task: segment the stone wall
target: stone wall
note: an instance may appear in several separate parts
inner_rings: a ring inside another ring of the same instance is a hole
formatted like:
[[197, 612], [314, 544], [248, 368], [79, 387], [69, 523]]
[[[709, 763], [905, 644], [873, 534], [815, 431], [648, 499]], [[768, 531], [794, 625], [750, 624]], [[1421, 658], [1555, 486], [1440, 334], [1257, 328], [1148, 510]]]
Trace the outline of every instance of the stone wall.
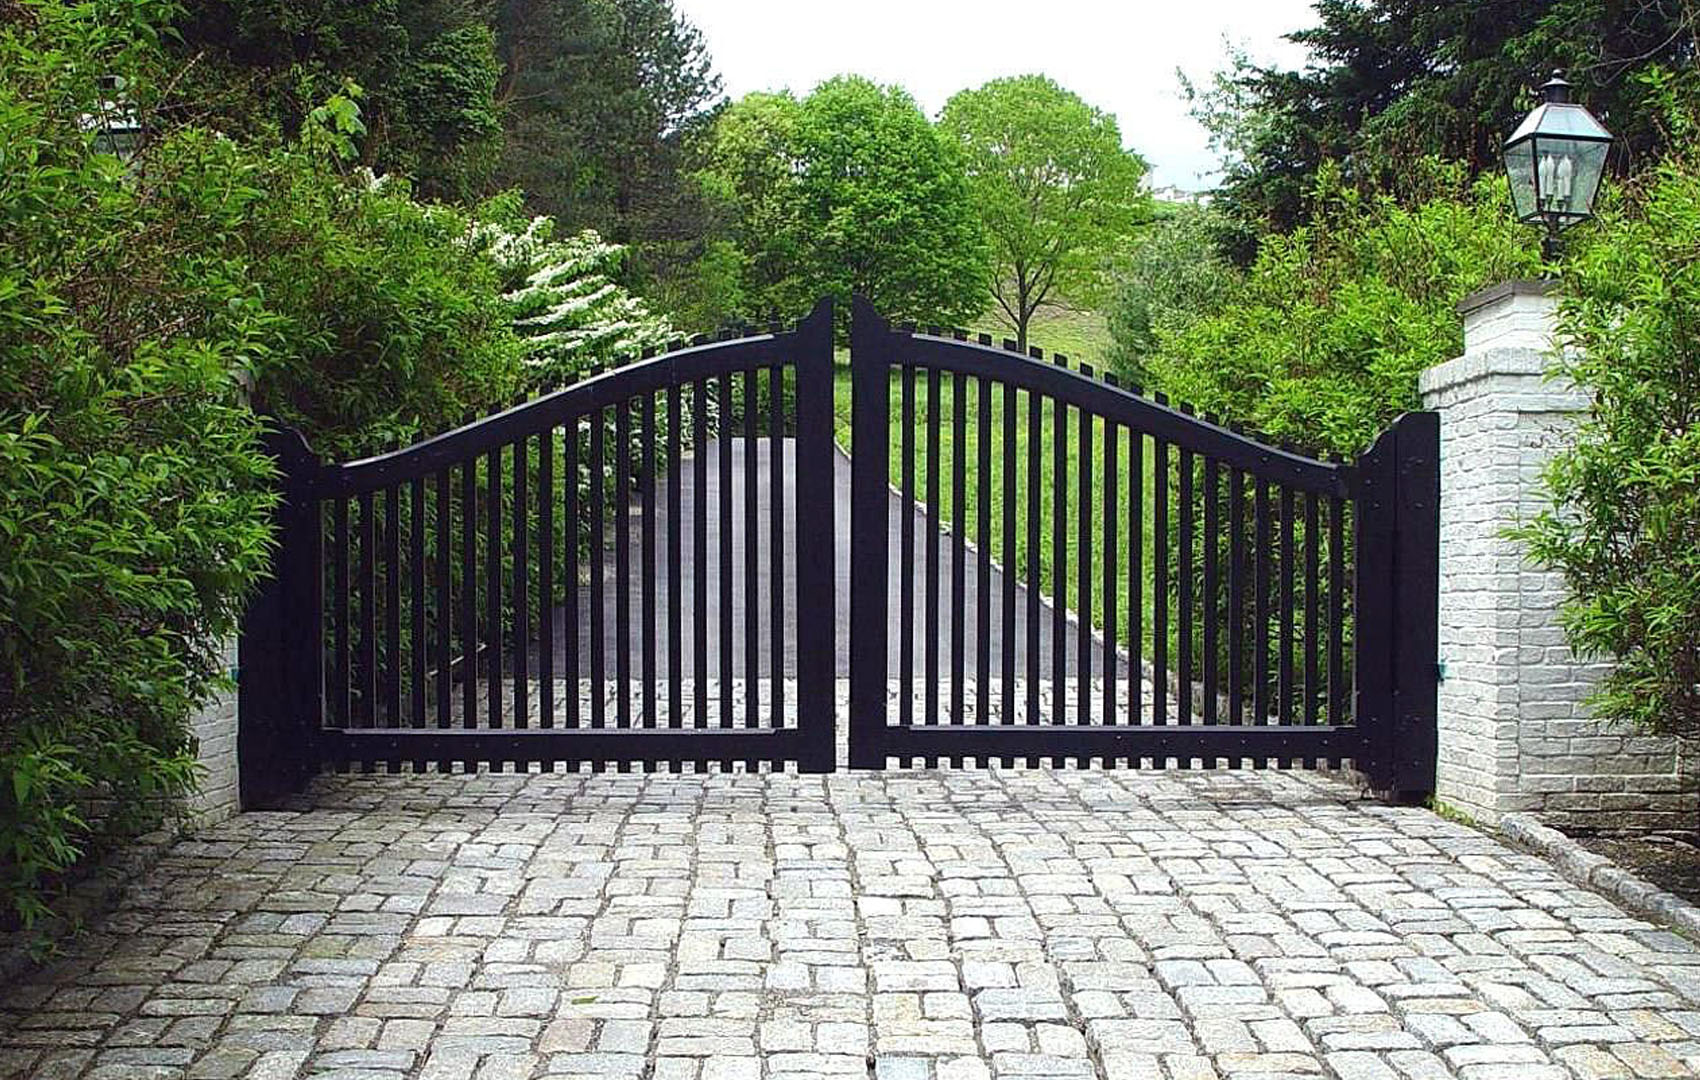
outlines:
[[[237, 740], [238, 722], [237, 693], [234, 687], [220, 693], [192, 719], [192, 728], [199, 745], [198, 757], [203, 767], [199, 791], [189, 802], [191, 821], [198, 825], [213, 824], [231, 817], [240, 810], [238, 783]], [[224, 666], [234, 673], [237, 663], [237, 644], [233, 638], [224, 648]]]
[[1539, 513], [1541, 469], [1587, 408], [1586, 393], [1545, 375], [1553, 346], [1554, 300], [1543, 283], [1516, 282], [1485, 291], [1465, 301], [1465, 355], [1425, 372], [1420, 384], [1425, 407], [1439, 411], [1441, 422], [1440, 648], [1445, 675], [1439, 691], [1438, 799], [1486, 821], [1514, 812], [1534, 812], [1561, 826], [1609, 829], [1642, 829], [1693, 824], [1697, 771], [1693, 748], [1609, 726], [1590, 717], [1585, 701], [1601, 668], [1580, 662], [1569, 649], [1558, 617], [1565, 595], [1561, 577], [1534, 567], [1504, 530]]

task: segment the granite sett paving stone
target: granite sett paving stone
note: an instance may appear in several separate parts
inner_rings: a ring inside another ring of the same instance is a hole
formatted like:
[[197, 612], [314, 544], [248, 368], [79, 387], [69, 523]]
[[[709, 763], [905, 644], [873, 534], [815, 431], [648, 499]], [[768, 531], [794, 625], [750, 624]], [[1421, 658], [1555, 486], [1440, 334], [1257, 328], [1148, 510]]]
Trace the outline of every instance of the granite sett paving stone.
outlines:
[[1316, 1078], [1510, 1080], [1690, 1076], [1700, 1071], [1700, 949], [1565, 881], [1549, 863], [1424, 810], [1368, 802], [1325, 773], [1236, 771], [1144, 772], [1052, 768], [838, 773], [352, 775], [319, 779], [297, 812], [250, 813], [175, 844], [131, 886], [116, 908], [54, 963], [0, 989], [0, 1078], [523, 1080], [545, 1077], [741, 1080], [869, 1076], [884, 1080]]

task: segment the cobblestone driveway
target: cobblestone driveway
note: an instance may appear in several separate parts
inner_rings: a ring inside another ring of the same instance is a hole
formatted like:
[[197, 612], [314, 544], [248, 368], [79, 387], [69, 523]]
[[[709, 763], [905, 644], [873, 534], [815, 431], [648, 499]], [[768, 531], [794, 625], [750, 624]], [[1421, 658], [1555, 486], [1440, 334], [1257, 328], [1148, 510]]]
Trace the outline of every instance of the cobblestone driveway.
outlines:
[[174, 847], [64, 962], [0, 993], [0, 1075], [37, 1077], [512, 1078], [567, 1076], [706, 1080], [877, 1075], [882, 1080], [976, 1080], [990, 1076], [1460, 1078], [1681, 1077], [1700, 1064], [1700, 951], [1561, 880], [1547, 864], [1423, 811], [1361, 803], [1324, 777], [1294, 773], [1153, 773], [1033, 770], [828, 776], [361, 776], [321, 781], [310, 812], [251, 814]]

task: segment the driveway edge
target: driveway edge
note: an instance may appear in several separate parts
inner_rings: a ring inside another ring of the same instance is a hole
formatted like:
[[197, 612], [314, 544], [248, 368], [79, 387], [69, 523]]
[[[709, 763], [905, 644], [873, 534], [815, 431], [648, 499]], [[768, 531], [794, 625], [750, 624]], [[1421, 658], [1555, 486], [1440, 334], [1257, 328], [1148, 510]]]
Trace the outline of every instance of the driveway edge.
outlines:
[[1700, 908], [1618, 866], [1606, 857], [1590, 851], [1560, 831], [1543, 824], [1534, 815], [1517, 813], [1504, 816], [1498, 825], [1501, 835], [1516, 845], [1550, 859], [1562, 876], [1574, 883], [1597, 891], [1630, 911], [1666, 926], [1693, 940], [1700, 940]]

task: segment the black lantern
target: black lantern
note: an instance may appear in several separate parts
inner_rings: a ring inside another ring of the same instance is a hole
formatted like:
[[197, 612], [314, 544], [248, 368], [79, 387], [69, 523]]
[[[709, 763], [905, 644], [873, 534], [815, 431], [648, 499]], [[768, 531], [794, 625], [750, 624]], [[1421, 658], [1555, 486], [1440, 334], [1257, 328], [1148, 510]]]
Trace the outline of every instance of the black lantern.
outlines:
[[1504, 153], [1515, 211], [1521, 223], [1545, 226], [1545, 252], [1550, 259], [1559, 253], [1561, 231], [1590, 217], [1613, 137], [1584, 106], [1571, 101], [1571, 85], [1555, 70], [1552, 79], [1540, 89], [1544, 100], [1528, 115], [1506, 142]]
[[101, 93], [97, 113], [85, 114], [82, 119], [83, 129], [94, 134], [94, 149], [99, 153], [114, 155], [122, 161], [128, 161], [134, 154], [141, 140], [143, 129], [125, 94], [125, 80], [119, 76], [104, 76], [100, 82]]

